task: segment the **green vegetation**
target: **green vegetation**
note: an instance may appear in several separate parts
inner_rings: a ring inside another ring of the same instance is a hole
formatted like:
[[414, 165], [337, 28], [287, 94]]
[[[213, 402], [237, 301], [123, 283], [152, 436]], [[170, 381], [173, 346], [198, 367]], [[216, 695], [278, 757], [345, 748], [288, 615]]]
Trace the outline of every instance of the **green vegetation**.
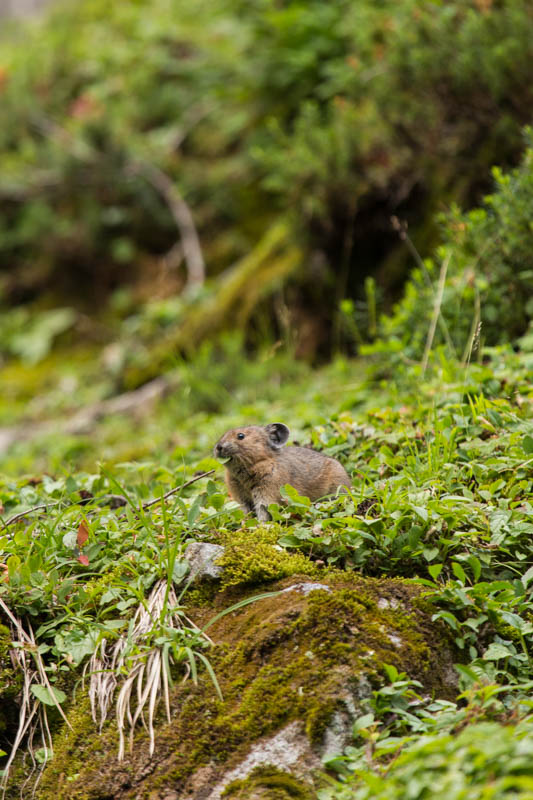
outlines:
[[[224, 582], [229, 589], [194, 590], [178, 602], [188, 616], [200, 601], [204, 620], [238, 600], [268, 590], [281, 576], [306, 575], [317, 581], [360, 575], [408, 578], [422, 589], [424, 611], [449, 632], [461, 662], [460, 675], [466, 694], [455, 703], [435, 686], [431, 697], [416, 694], [415, 649], [402, 664], [390, 650], [375, 665], [392, 663], [389, 688], [378, 678], [369, 714], [356, 730], [375, 741], [371, 768], [355, 746], [329, 765], [346, 782], [381, 774], [388, 769], [400, 787], [412, 771], [427, 769], [415, 756], [433, 747], [457, 771], [466, 757], [458, 742], [475, 750], [478, 725], [504, 747], [494, 731], [499, 724], [527, 729], [533, 636], [531, 582], [533, 420], [530, 353], [493, 348], [484, 352], [484, 362], [463, 366], [435, 351], [422, 383], [419, 366], [399, 368], [395, 382], [381, 379], [375, 365], [339, 360], [325, 369], [278, 386], [276, 400], [257, 399], [257, 385], [221, 402], [215, 413], [197, 409], [180, 428], [183, 440], [178, 452], [171, 440], [177, 397], [161, 399], [157, 415], [161, 458], [104, 466], [92, 474], [67, 468], [41, 477], [3, 477], [0, 493], [4, 520], [30, 506], [47, 505], [6, 529], [0, 541], [8, 579], [1, 584], [0, 595], [14, 613], [32, 624], [51, 683], [67, 694], [76, 674], [104, 638], [114, 643], [145, 594], [162, 578], [185, 588], [184, 548], [189, 541], [208, 541], [226, 545]], [[295, 437], [341, 459], [354, 476], [354, 494], [314, 505], [287, 489], [287, 505], [270, 508], [274, 521], [261, 529], [227, 498], [218, 473], [144, 510], [141, 506], [192, 476], [195, 470], [215, 467], [206, 450], [223, 428], [244, 417], [296, 419]], [[172, 629], [164, 622], [131, 648], [130, 664], [154, 647], [173, 653], [176, 667], [194, 651], [212, 666], [225, 698], [232, 675], [240, 672], [233, 660], [224, 662], [187, 622]], [[342, 593], [327, 612], [323, 600], [312, 628], [318, 636], [321, 620], [339, 619], [340, 603], [352, 602]], [[153, 424], [151, 414], [145, 421], [122, 422], [122, 432], [141, 443]], [[106, 419], [81, 458], [94, 457], [112, 422]], [[31, 442], [17, 451], [22, 466], [44, 443]], [[390, 609], [399, 636], [404, 639], [412, 625]], [[471, 781], [482, 783], [491, 763], [489, 750]], [[516, 761], [510, 752], [509, 767], [499, 765], [501, 779], [514, 775]], [[350, 796], [344, 782], [324, 796]], [[50, 763], [51, 777], [65, 770], [59, 757]], [[354, 597], [369, 611], [372, 605], [359, 588]], [[106, 723], [109, 748], [117, 736], [115, 725]], [[83, 719], [83, 742], [92, 726], [87, 710]], [[203, 684], [202, 696], [216, 698], [215, 688]], [[458, 740], [449, 733], [474, 721]], [[311, 706], [306, 711], [320, 724], [321, 712]], [[294, 678], [281, 679], [276, 672], [276, 685], [289, 685]], [[80, 546], [80, 523], [89, 534]], [[6, 457], [14, 475], [16, 461], [13, 454]], [[128, 504], [114, 509], [120, 494]], [[290, 668], [303, 678], [297, 661]], [[256, 369], [242, 360], [240, 369]], [[50, 776], [42, 788], [54, 785]]]
[[[484, 199], [483, 206], [464, 213], [455, 207], [443, 221], [443, 245], [437, 250], [436, 259], [426, 259], [412, 272], [403, 297], [390, 317], [384, 317], [381, 322], [381, 334], [385, 338], [393, 360], [400, 358], [420, 359], [424, 352], [436, 304], [440, 303], [441, 313], [432, 343], [443, 343], [465, 362], [480, 342], [490, 345], [514, 340], [524, 332], [533, 316], [533, 276], [531, 210], [533, 206], [533, 150], [531, 146], [532, 130], [526, 130], [529, 145], [518, 168], [508, 173], [494, 167], [495, 192]], [[443, 292], [433, 290], [437, 281]], [[375, 350], [383, 352], [383, 347], [379, 344]]]
[[[533, 16], [527, 0], [376, 0], [317, 2], [140, 0], [136, 3], [83, 0], [63, 7], [0, 40], [0, 768], [9, 800], [34, 789], [36, 799], [162, 796], [201, 773], [230, 771], [261, 739], [298, 725], [313, 767], [304, 781], [267, 762], [227, 783], [224, 796], [334, 800], [532, 797], [533, 664], [533, 143], [531, 131]], [[289, 424], [292, 440], [340, 459], [353, 478], [352, 492], [312, 504], [288, 486], [261, 526], [229, 499], [211, 446], [231, 426], [277, 421]], [[192, 584], [185, 550], [190, 543], [223, 545], [221, 579]], [[344, 712], [348, 734], [330, 752], [324, 743]]]

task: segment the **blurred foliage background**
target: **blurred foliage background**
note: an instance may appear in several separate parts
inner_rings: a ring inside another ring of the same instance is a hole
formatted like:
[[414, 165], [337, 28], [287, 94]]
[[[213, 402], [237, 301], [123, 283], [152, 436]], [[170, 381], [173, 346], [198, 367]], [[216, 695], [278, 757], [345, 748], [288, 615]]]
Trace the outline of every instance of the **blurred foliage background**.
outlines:
[[45, 16], [23, 24], [4, 24], [0, 45], [0, 284], [2, 356], [40, 360], [58, 335], [102, 345], [121, 337], [133, 344], [123, 353], [118, 384], [133, 388], [159, 373], [176, 354], [189, 355], [226, 328], [239, 328], [249, 349], [267, 340], [289, 340], [295, 355], [314, 362], [341, 348], [351, 352], [382, 334], [410, 357], [420, 357], [431, 313], [432, 293], [442, 261], [446, 259], [445, 313], [450, 334], [443, 337], [462, 354], [480, 320], [488, 344], [524, 335], [531, 314], [533, 178], [523, 130], [532, 117], [533, 10], [528, 0], [373, 1], [219, 0], [140, 0], [110, 4], [99, 0], [53, 3]]

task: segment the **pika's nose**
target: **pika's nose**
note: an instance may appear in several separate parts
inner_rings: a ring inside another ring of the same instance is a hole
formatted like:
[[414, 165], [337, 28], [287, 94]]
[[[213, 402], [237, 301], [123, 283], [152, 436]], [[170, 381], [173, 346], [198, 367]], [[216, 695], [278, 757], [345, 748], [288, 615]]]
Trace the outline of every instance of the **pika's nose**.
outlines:
[[219, 457], [224, 455], [224, 447], [219, 441], [215, 446], [215, 455]]

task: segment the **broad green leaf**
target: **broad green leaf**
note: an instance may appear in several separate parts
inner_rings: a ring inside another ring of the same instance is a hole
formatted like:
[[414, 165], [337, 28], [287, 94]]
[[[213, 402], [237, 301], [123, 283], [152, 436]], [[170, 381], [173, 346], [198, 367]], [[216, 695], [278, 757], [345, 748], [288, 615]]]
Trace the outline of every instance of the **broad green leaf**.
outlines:
[[477, 557], [470, 555], [467, 560], [467, 564], [468, 563], [472, 571], [475, 581], [479, 579], [481, 572], [481, 563]]
[[78, 535], [76, 530], [72, 530], [65, 534], [62, 538], [63, 545], [70, 550], [74, 550], [77, 546], [77, 535]]
[[457, 578], [464, 584], [466, 583], [466, 576], [464, 570], [458, 562], [452, 562], [452, 570]]
[[368, 713], [355, 720], [352, 730], [354, 735], [359, 731], [368, 727], [373, 724], [374, 720], [374, 713]]
[[441, 572], [443, 567], [443, 564], [434, 564], [429, 566], [428, 567], [428, 572], [435, 581]]
[[506, 658], [509, 658], [514, 653], [504, 646], [498, 643], [493, 642], [489, 646], [485, 652], [482, 657], [484, 661], [494, 661]]
[[522, 441], [522, 446], [526, 454], [529, 455], [533, 454], [533, 436], [529, 435], [524, 436], [524, 437]]
[[188, 525], [192, 527], [196, 521], [200, 513], [200, 510], [204, 499], [202, 494], [198, 494], [195, 498], [189, 510], [187, 515], [187, 519]]
[[429, 514], [428, 516], [428, 511], [425, 507], [413, 505], [411, 507], [414, 512], [425, 522], [429, 521], [428, 520]]
[[533, 580], [533, 566], [532, 566], [525, 572], [521, 579], [522, 582], [525, 587], [528, 587], [529, 585]]
[[54, 687], [50, 690], [47, 686], [40, 684], [33, 684], [30, 688], [33, 695], [44, 704], [50, 706], [59, 704], [65, 701], [67, 695], [62, 691]]

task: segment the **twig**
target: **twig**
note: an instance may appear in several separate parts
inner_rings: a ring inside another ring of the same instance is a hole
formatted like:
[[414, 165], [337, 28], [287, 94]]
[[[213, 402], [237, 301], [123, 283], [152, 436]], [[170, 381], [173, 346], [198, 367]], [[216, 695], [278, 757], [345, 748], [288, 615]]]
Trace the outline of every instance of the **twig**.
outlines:
[[136, 161], [131, 166], [132, 171], [143, 176], [162, 196], [166, 202], [173, 217], [181, 237], [182, 248], [187, 267], [187, 284], [189, 288], [202, 285], [205, 280], [205, 264], [199, 239], [191, 211], [175, 184], [168, 175], [155, 165], [144, 161]]
[[[110, 504], [115, 502], [115, 507], [126, 505], [128, 501], [122, 495], [112, 494], [107, 494], [97, 498], [90, 497], [80, 498], [80, 500], [66, 505], [65, 509], [75, 506], [81, 506], [86, 505], [94, 499], [95, 503], [101, 503], [103, 499]], [[0, 522], [6, 530], [12, 524], [28, 515], [37, 511], [50, 508], [62, 504], [62, 500], [29, 508], [25, 511], [16, 514], [5, 522], [0, 517]]]
[[164, 500], [173, 494], [191, 485], [197, 481], [214, 473], [215, 469], [210, 470], [195, 476], [191, 479], [185, 483], [180, 486], [170, 490], [161, 497], [143, 504], [143, 510], [152, 506]]
[[[40, 510], [55, 506], [60, 505], [62, 501], [54, 501], [56, 502], [41, 505], [33, 507], [25, 511], [18, 513], [4, 522], [1, 518], [0, 521], [5, 529], [20, 519], [21, 519], [30, 514]], [[77, 503], [71, 505], [77, 505]]]
[[[183, 484], [170, 490], [161, 497], [155, 499], [143, 504], [142, 508], [144, 510], [163, 501], [173, 494], [214, 473], [214, 469], [195, 476], [191, 479]], [[26, 516], [37, 511], [60, 505], [63, 501], [56, 501], [52, 503], [39, 505], [18, 513], [4, 522], [0, 517], [0, 522], [5, 529]], [[83, 498], [76, 502], [68, 504], [64, 508], [68, 508], [79, 505], [85, 505], [94, 499], [95, 503], [104, 499], [116, 502], [120, 500], [122, 505], [126, 505], [127, 501], [122, 495], [110, 494], [102, 497], [90, 498]], [[125, 517], [122, 513], [118, 518]]]
[[432, 317], [424, 351], [422, 363], [422, 378], [424, 375], [427, 367], [429, 356], [433, 342], [440, 313], [448, 266], [450, 259], [450, 254], [448, 254], [441, 264], [439, 279]]
[[[172, 495], [186, 488], [201, 479], [214, 473], [216, 469], [213, 469], [197, 475], [183, 484], [170, 490], [160, 497], [142, 504], [142, 509], [145, 510], [163, 501]], [[123, 518], [126, 514], [121, 514], [118, 518]]]

